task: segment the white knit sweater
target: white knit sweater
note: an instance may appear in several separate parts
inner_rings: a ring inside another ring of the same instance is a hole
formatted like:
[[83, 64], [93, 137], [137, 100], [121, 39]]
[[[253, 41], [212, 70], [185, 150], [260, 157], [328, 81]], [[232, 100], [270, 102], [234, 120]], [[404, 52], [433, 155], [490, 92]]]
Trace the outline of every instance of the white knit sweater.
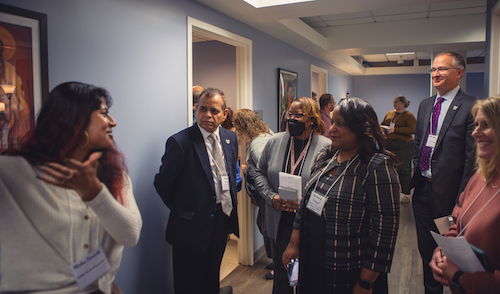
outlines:
[[[23, 158], [15, 156], [0, 156], [0, 292], [22, 291], [24, 293], [49, 293], [53, 290], [61, 290], [65, 293], [88, 293], [99, 289], [105, 293], [111, 293], [111, 284], [119, 267], [124, 246], [134, 246], [138, 241], [142, 224], [142, 220], [134, 198], [131, 182], [127, 175], [127, 183], [123, 188], [124, 205], [118, 203], [104, 185], [99, 194], [91, 201], [83, 201], [75, 191], [58, 187], [47, 183], [37, 178], [37, 170]], [[69, 266], [83, 258], [89, 253], [99, 248], [103, 248], [111, 267], [109, 271], [82, 291], [78, 290]]]

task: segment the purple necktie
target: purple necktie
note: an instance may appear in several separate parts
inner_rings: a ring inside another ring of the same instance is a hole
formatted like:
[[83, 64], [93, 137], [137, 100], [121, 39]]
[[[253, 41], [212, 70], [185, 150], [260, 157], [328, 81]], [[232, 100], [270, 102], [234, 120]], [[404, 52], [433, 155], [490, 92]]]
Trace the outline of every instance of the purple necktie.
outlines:
[[441, 109], [441, 104], [444, 100], [444, 97], [439, 97], [436, 103], [433, 108], [432, 117], [432, 122], [429, 126], [424, 140], [419, 162], [419, 167], [421, 172], [422, 172], [428, 169], [430, 164], [429, 160], [431, 155], [432, 148], [427, 146], [426, 145], [429, 134], [435, 135], [437, 131], [437, 126], [440, 113]]

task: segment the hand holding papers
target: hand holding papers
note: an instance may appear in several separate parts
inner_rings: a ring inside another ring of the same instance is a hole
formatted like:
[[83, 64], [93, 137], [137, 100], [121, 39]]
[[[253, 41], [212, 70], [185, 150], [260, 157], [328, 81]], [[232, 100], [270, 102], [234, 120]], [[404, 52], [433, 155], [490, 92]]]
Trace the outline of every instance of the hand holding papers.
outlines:
[[279, 185], [278, 192], [280, 196], [280, 199], [285, 200], [290, 200], [299, 202], [302, 198], [302, 179], [300, 176], [288, 174], [280, 171], [279, 176]]
[[431, 231], [431, 234], [445, 256], [459, 267], [461, 271], [466, 272], [472, 272], [485, 271], [485, 269], [474, 252], [470, 245], [464, 237], [448, 238]]

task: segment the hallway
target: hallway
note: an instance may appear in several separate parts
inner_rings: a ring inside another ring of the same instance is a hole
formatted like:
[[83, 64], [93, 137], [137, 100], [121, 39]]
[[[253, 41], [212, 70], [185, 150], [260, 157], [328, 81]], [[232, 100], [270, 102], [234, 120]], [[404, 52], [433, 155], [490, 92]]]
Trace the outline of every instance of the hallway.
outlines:
[[[422, 264], [418, 249], [412, 208], [410, 203], [401, 205], [400, 222], [399, 230], [392, 267], [389, 276], [389, 294], [423, 294], [424, 292], [422, 273]], [[251, 267], [240, 265], [221, 282], [221, 287], [231, 285], [235, 294], [272, 293], [272, 281], [267, 281], [264, 277], [269, 271], [264, 268], [270, 261], [267, 257], [263, 257]], [[449, 289], [445, 287], [444, 294], [451, 293]]]

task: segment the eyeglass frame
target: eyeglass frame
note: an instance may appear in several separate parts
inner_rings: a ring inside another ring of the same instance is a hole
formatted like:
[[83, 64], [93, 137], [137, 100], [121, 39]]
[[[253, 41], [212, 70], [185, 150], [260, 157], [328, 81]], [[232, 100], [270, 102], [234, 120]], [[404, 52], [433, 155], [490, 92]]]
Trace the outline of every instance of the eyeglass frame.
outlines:
[[461, 67], [457, 68], [450, 68], [446, 67], [434, 68], [430, 67], [432, 68], [429, 68], [429, 73], [432, 74], [437, 71], [441, 74], [444, 70], [445, 71], [452, 69], [462, 69]]
[[300, 119], [300, 118], [308, 116], [306, 114], [301, 112], [297, 113], [294, 114], [289, 112], [289, 113], [286, 114], [286, 118], [289, 119], [293, 116], [296, 119]]

